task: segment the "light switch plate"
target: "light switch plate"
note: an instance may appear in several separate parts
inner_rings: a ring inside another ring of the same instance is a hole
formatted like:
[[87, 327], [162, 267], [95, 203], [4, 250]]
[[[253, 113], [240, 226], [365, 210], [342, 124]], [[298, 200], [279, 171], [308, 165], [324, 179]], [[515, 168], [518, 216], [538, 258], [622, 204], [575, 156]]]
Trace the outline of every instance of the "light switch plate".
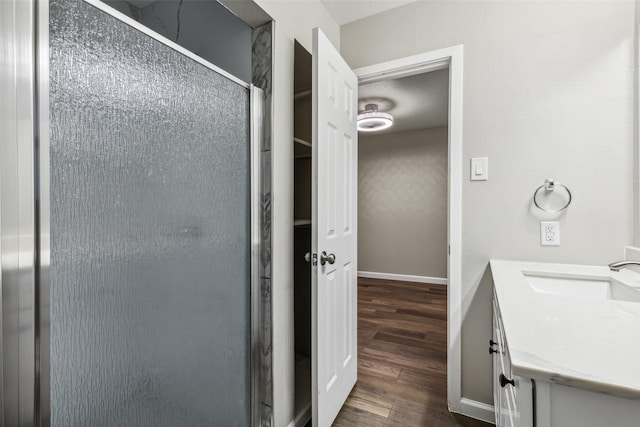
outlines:
[[478, 157], [476, 158], [471, 158], [471, 164], [470, 179], [473, 181], [484, 181], [488, 180], [488, 157]]

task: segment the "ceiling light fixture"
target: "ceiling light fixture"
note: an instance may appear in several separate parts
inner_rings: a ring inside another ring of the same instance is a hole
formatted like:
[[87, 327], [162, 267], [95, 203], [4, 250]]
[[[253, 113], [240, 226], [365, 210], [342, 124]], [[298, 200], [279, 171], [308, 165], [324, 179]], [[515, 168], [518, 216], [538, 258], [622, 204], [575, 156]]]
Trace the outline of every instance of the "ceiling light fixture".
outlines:
[[389, 128], [393, 125], [393, 117], [391, 114], [378, 111], [378, 104], [365, 104], [365, 110], [359, 113], [357, 119], [357, 125], [358, 131], [366, 131], [364, 132], [378, 131]]

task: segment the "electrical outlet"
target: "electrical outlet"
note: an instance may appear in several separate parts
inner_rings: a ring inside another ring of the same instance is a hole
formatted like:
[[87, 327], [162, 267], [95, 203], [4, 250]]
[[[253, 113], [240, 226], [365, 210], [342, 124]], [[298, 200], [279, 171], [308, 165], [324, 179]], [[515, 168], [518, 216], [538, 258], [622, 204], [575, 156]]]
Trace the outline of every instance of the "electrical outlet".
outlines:
[[560, 246], [560, 229], [559, 222], [544, 222], [544, 221], [540, 223], [541, 239], [541, 245], [546, 246]]

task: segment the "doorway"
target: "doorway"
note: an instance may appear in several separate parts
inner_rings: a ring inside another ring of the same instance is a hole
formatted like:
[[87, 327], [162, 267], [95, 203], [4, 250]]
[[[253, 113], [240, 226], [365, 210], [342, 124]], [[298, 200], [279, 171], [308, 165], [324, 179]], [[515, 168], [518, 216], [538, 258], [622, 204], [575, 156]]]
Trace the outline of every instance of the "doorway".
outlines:
[[367, 108], [392, 115], [393, 126], [377, 131], [359, 131], [358, 180], [358, 277], [447, 285], [447, 250], [448, 146], [448, 68], [416, 75], [359, 85], [359, 111], [364, 112]]
[[444, 69], [449, 69], [448, 106], [448, 193], [447, 210], [448, 214], [447, 245], [447, 361], [447, 402], [448, 410], [455, 413], [461, 412], [461, 380], [460, 376], [461, 366], [460, 340], [461, 330], [461, 276], [462, 270], [461, 257], [462, 235], [462, 177], [463, 173], [462, 154], [463, 45], [451, 47], [360, 68], [356, 70], [360, 85], [421, 74]]
[[[447, 272], [448, 284], [446, 291], [447, 344], [446, 367], [446, 406], [451, 413], [463, 413], [473, 415], [474, 411], [469, 411], [461, 397], [461, 354], [460, 347], [462, 314], [461, 276], [462, 270], [461, 256], [462, 234], [462, 178], [463, 174], [462, 155], [462, 121], [463, 45], [452, 47], [361, 68], [354, 71], [359, 78], [360, 85], [421, 74], [449, 68], [448, 169], [448, 187]], [[464, 418], [464, 424], [476, 422], [472, 419]]]
[[374, 425], [378, 423], [424, 425], [429, 420], [437, 420], [445, 425], [457, 425], [448, 410], [446, 397], [447, 309], [448, 149], [449, 67], [436, 70], [359, 85], [359, 110], [366, 116], [376, 116], [366, 111], [375, 111], [392, 115], [393, 125], [387, 128], [382, 121], [377, 131], [369, 130], [378, 123], [372, 122], [359, 131], [358, 180], [358, 382], [336, 420], [336, 425], [349, 425], [355, 421]]

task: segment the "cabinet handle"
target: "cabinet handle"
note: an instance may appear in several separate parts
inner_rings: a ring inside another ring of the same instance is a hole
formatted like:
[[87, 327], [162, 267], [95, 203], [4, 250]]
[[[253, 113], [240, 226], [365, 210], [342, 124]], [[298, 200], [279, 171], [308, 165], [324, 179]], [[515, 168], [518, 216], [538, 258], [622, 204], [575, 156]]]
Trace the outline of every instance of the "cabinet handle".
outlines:
[[515, 387], [515, 381], [512, 379], [506, 379], [508, 378], [503, 375], [505, 374], [500, 374], [499, 378], [499, 382], [501, 386], [501, 387], [505, 387], [508, 384], [510, 384]]
[[490, 355], [499, 351], [497, 350], [492, 347], [498, 344], [498, 343], [493, 341], [491, 338], [489, 341], [490, 346], [489, 349], [489, 353]]

